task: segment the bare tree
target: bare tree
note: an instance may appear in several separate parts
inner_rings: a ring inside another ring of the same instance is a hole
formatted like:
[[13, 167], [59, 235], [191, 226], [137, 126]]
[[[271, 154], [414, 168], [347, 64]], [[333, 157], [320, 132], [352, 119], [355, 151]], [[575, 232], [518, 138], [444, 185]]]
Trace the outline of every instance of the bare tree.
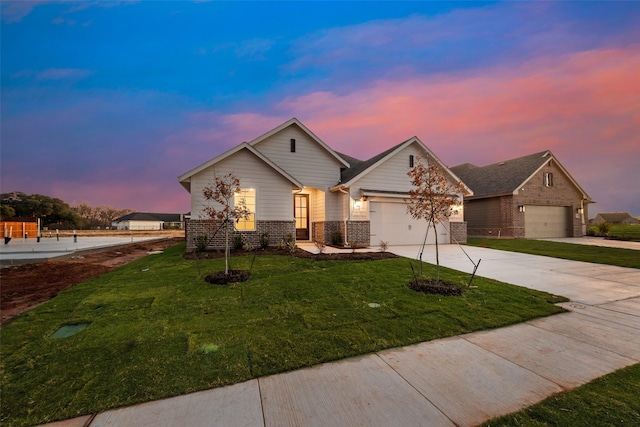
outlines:
[[[413, 218], [427, 220], [427, 234], [432, 226], [435, 234], [436, 262], [436, 282], [439, 282], [439, 259], [438, 238], [436, 225], [448, 219], [452, 212], [451, 206], [460, 202], [459, 193], [464, 193], [464, 184], [460, 181], [453, 183], [438, 162], [426, 156], [426, 165], [422, 163], [423, 157], [417, 157], [414, 167], [407, 173], [414, 188], [409, 191], [410, 197], [407, 201], [407, 209]], [[420, 262], [420, 275], [422, 271]]]
[[225, 276], [229, 273], [228, 261], [229, 253], [229, 234], [230, 228], [235, 228], [235, 223], [243, 219], [249, 219], [251, 213], [247, 207], [244, 198], [238, 196], [241, 190], [239, 178], [230, 173], [221, 177], [216, 176], [214, 181], [210, 185], [203, 188], [203, 195], [206, 201], [213, 204], [205, 207], [203, 211], [210, 218], [217, 222], [222, 222], [225, 232]]

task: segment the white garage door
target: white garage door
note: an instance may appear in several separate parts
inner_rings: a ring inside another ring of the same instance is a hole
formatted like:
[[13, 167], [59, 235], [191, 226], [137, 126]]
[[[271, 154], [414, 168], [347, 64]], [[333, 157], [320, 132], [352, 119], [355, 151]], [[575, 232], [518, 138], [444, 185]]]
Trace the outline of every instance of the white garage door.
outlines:
[[[370, 204], [370, 215], [371, 245], [374, 246], [378, 245], [380, 241], [388, 242], [389, 245], [401, 245], [422, 244], [426, 234], [427, 224], [425, 220], [415, 220], [407, 212], [405, 202], [371, 202]], [[448, 224], [438, 224], [438, 243], [449, 243]], [[427, 241], [428, 244], [435, 244], [435, 236], [433, 228], [430, 228]]]
[[542, 238], [565, 237], [569, 236], [570, 208], [559, 206], [547, 206], [525, 205], [525, 238]]

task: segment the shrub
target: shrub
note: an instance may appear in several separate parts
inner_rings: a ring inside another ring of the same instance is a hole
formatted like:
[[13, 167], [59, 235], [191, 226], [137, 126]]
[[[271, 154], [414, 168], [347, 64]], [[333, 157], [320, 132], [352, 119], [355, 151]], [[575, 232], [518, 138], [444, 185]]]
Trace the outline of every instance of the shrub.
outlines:
[[197, 252], [203, 252], [205, 251], [207, 246], [208, 246], [209, 240], [207, 236], [205, 235], [199, 235], [195, 237], [194, 238], [195, 243]]
[[334, 245], [339, 246], [343, 244], [343, 238], [341, 233], [339, 232], [334, 232], [330, 234], [330, 241], [332, 245]]
[[388, 242], [384, 241], [381, 240], [379, 243], [379, 248], [381, 252], [386, 252], [388, 249]]
[[603, 222], [596, 225], [597, 232], [596, 236], [607, 236], [609, 233], [611, 228], [611, 224], [607, 222]]
[[233, 237], [232, 245], [235, 250], [238, 250], [243, 249], [243, 239], [241, 234], [240, 233], [236, 233]]
[[323, 254], [326, 248], [326, 247], [323, 243], [315, 242], [314, 241], [315, 246], [318, 251], [319, 254]]
[[260, 235], [259, 240], [259, 244], [261, 249], [266, 249], [269, 245], [270, 242], [268, 233], [264, 233]]

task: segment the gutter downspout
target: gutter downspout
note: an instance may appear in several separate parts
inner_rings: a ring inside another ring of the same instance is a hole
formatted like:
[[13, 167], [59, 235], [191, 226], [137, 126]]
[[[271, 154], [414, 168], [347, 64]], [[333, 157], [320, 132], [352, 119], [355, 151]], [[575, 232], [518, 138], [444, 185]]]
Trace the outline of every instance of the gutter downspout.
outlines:
[[348, 209], [347, 214], [347, 219], [344, 221], [345, 225], [345, 231], [344, 244], [345, 246], [349, 246], [348, 239], [347, 240], [348, 232], [347, 225], [350, 220], [350, 214], [351, 210], [350, 201], [350, 195], [349, 191], [345, 191], [344, 188], [345, 187], [341, 187], [340, 186], [339, 191], [347, 195], [347, 199], [348, 203], [347, 208]]

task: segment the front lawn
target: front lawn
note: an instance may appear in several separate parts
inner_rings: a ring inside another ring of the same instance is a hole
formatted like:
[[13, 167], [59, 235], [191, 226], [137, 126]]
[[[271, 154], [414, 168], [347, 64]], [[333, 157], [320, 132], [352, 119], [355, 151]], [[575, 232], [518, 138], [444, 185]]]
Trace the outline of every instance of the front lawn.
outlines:
[[594, 380], [573, 390], [554, 395], [539, 403], [516, 413], [497, 418], [482, 425], [485, 427], [493, 427], [502, 426], [507, 427], [518, 426], [522, 427], [565, 426], [640, 426], [640, 364], [635, 364]]
[[[57, 297], [1, 327], [2, 425], [33, 425], [235, 383], [262, 376], [413, 343], [511, 324], [563, 311], [552, 304], [566, 299], [478, 277], [460, 298], [426, 295], [406, 288], [412, 276], [407, 258], [370, 261], [326, 261], [271, 255], [257, 256], [249, 281], [229, 286], [209, 285], [199, 276], [195, 261], [183, 259], [184, 247], [182, 243], [158, 255], [151, 255], [60, 293]], [[441, 267], [441, 279], [467, 284], [469, 275]], [[66, 338], [51, 337], [61, 326], [87, 324], [76, 334]], [[223, 268], [223, 259], [200, 260], [202, 274]], [[248, 269], [252, 257], [232, 257], [232, 268]]]
[[474, 246], [482, 246], [487, 248], [553, 257], [572, 260], [611, 265], [634, 268], [640, 268], [640, 252], [636, 250], [585, 245], [541, 240], [519, 239], [473, 238], [468, 238], [467, 244]]

